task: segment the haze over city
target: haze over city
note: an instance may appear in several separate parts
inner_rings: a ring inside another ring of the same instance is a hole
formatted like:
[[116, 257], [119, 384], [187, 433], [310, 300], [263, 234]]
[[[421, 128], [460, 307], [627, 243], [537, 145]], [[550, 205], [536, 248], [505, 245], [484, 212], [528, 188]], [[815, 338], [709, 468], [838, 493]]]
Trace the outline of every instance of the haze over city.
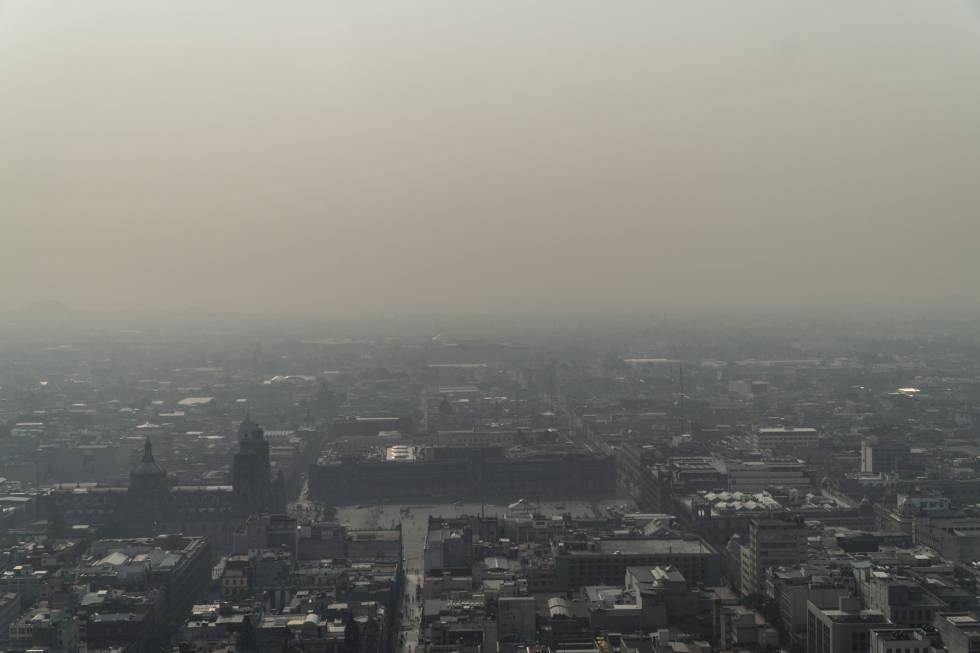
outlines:
[[0, 5], [0, 210], [4, 246], [0, 264], [0, 306], [13, 307], [45, 299], [97, 310], [203, 307], [220, 311], [331, 313], [651, 310], [659, 308], [976, 309], [980, 199], [980, 12], [971, 2], [493, 2], [175, 3], [6, 1]]
[[980, 219], [980, 0], [330, 0], [0, 1], [0, 653], [980, 653]]

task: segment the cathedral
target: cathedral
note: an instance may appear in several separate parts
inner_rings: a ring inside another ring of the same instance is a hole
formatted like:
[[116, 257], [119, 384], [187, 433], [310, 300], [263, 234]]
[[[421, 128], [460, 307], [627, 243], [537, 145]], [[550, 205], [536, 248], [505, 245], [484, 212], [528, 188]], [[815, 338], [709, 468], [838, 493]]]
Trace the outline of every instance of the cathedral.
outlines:
[[234, 530], [244, 518], [253, 513], [281, 512], [285, 509], [284, 480], [281, 472], [273, 479], [269, 444], [259, 426], [246, 417], [238, 429], [238, 451], [234, 456], [231, 468], [231, 485], [178, 485], [154, 459], [151, 442], [146, 440], [141, 461], [131, 472], [128, 485], [58, 485], [39, 498], [40, 516], [66, 524], [89, 524], [102, 526], [107, 536], [146, 536], [163, 533], [181, 533], [188, 536], [206, 536], [217, 552], [230, 550]]

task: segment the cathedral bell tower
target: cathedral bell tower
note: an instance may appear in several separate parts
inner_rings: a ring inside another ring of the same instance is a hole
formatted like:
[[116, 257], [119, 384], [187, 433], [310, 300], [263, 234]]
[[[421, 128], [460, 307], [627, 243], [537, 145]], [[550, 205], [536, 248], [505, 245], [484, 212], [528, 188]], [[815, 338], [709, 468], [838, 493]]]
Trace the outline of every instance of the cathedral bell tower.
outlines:
[[247, 416], [240, 425], [238, 430], [239, 450], [234, 457], [232, 465], [232, 482], [236, 506], [242, 514], [268, 512], [273, 509], [273, 493], [269, 442], [265, 439], [263, 430]]

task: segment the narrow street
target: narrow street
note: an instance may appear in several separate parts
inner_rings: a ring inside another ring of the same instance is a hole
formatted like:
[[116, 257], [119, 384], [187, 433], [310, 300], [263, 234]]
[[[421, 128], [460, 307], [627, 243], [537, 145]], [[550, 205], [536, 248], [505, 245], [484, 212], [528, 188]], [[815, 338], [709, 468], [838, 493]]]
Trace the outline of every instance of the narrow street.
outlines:
[[[394, 650], [398, 653], [416, 653], [418, 649], [424, 600], [419, 590], [424, 582], [424, 548], [429, 516], [450, 517], [480, 514], [482, 508], [487, 516], [502, 516], [507, 508], [502, 504], [461, 503], [457, 504], [417, 504], [377, 504], [358, 507], [349, 506], [338, 509], [337, 519], [351, 529], [395, 528], [400, 522], [402, 529], [403, 564], [405, 571], [405, 584], [400, 611], [400, 625], [395, 637]], [[623, 500], [606, 500], [599, 502], [575, 501], [553, 502], [531, 502], [536, 508], [548, 514], [568, 512], [580, 517], [593, 517], [602, 515], [608, 506], [620, 504]], [[408, 508], [408, 514], [402, 514], [402, 508]]]

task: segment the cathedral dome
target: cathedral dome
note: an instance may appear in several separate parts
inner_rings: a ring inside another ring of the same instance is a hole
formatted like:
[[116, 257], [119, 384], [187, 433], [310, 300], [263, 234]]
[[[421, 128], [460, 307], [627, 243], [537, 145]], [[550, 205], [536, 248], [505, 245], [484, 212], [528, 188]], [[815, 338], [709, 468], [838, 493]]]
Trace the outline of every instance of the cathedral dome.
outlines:
[[133, 470], [132, 475], [139, 477], [166, 477], [166, 472], [155, 460], [152, 453], [152, 446], [150, 440], [146, 439], [144, 446], [144, 452], [140, 464]]

